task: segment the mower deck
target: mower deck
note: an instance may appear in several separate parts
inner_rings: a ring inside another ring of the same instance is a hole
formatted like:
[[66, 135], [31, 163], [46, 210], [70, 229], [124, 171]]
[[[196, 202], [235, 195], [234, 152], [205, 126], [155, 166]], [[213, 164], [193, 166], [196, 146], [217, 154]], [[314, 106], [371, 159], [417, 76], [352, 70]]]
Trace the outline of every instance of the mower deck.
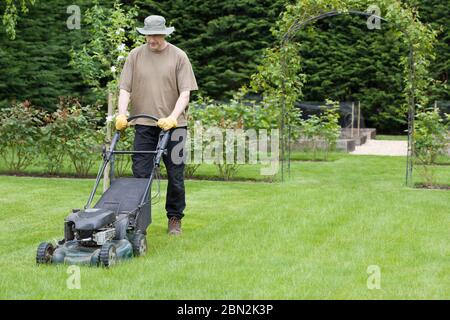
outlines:
[[[56, 247], [51, 261], [52, 264], [62, 264], [73, 265], [71, 264], [96, 266], [100, 265], [100, 258], [101, 246], [88, 247], [80, 245], [77, 241], [69, 241], [60, 246]], [[133, 251], [132, 244], [126, 238], [121, 240], [114, 240], [110, 242], [116, 247], [115, 255], [117, 260], [128, 259], [133, 257]]]

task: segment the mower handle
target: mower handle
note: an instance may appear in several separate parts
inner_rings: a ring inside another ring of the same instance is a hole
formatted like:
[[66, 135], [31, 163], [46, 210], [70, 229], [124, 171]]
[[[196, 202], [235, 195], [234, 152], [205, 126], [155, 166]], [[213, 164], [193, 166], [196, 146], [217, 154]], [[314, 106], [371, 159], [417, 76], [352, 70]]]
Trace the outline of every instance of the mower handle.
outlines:
[[[160, 120], [157, 117], [145, 114], [140, 114], [132, 116], [128, 118], [127, 117], [127, 122], [129, 122], [138, 118], [146, 118], [156, 121]], [[118, 130], [117, 130], [112, 138], [110, 146], [110, 151], [112, 151], [114, 150], [116, 145], [120, 138], [121, 132]], [[109, 153], [107, 157], [107, 161], [109, 161], [112, 154], [113, 153]]]
[[128, 123], [129, 122], [138, 118], [145, 118], [150, 119], [156, 121], [160, 120], [156, 117], [150, 115], [142, 114], [137, 114], [139, 115], [132, 116], [127, 119]]
[[[157, 147], [155, 159], [155, 166], [159, 167], [160, 161], [165, 149], [166, 149], [169, 139], [169, 130], [165, 131], [166, 130], [162, 130], [159, 138], [160, 140]], [[160, 120], [157, 117], [149, 115], [143, 114], [137, 114], [139, 115], [132, 116], [127, 119], [128, 122], [138, 118], [146, 118], [156, 121]], [[119, 130], [117, 133], [117, 138], [119, 138], [120, 134]], [[115, 143], [118, 141], [114, 141], [114, 145], [115, 147]]]
[[[86, 209], [90, 207], [101, 178], [105, 170], [107, 164], [111, 159], [114, 153], [115, 147], [120, 138], [121, 133], [118, 129], [113, 136], [110, 145], [110, 150], [104, 153], [104, 160], [102, 166], [99, 170], [97, 175], [96, 182], [87, 203], [84, 208]], [[155, 165], [158, 166], [161, 158], [167, 145], [169, 138], [169, 131], [162, 130], [160, 134], [160, 142], [156, 151], [156, 161]], [[142, 114], [137, 114], [139, 115], [132, 116], [127, 119], [128, 122], [138, 118], [146, 118], [156, 121], [160, 120], [158, 118], [150, 115]], [[149, 189], [148, 185], [143, 198], [141, 202], [144, 203], [145, 195]]]

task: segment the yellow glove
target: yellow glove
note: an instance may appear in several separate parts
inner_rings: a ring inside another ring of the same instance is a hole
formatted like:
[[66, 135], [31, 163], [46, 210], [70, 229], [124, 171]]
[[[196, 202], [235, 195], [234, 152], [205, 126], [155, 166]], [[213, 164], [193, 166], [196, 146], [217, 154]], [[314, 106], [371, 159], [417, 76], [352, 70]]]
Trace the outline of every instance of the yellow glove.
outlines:
[[116, 117], [115, 125], [117, 130], [121, 131], [127, 128], [128, 125], [127, 118], [126, 116], [121, 114]]
[[172, 116], [170, 116], [166, 118], [162, 118], [158, 120], [157, 125], [165, 131], [169, 130], [177, 126], [177, 120]]

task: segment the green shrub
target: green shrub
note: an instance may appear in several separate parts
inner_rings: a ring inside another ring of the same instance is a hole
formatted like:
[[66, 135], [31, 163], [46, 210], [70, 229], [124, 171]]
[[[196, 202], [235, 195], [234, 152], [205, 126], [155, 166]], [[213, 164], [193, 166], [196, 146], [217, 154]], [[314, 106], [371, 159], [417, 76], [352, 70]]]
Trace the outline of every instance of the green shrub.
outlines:
[[[237, 130], [233, 132], [249, 133], [251, 128], [257, 136], [260, 129], [270, 130], [279, 128], [280, 111], [273, 105], [266, 105], [242, 98], [242, 93], [238, 93], [235, 98], [226, 103], [216, 103], [210, 99], [200, 98], [190, 104], [188, 121], [189, 123], [190, 135], [196, 134], [202, 136], [202, 150], [208, 148], [221, 153], [220, 155], [214, 154], [214, 163], [217, 167], [219, 176], [225, 180], [231, 179], [238, 171], [242, 163], [238, 163], [237, 152], [234, 152], [234, 156], [233, 161], [227, 161], [227, 151], [236, 150], [238, 145], [237, 138], [232, 141], [227, 141], [225, 133], [227, 129]], [[258, 154], [257, 145], [253, 145], [245, 149], [245, 162], [249, 164], [250, 157]], [[186, 171], [190, 175], [196, 171], [200, 164], [192, 163], [186, 165]], [[213, 136], [222, 134], [223, 149], [219, 148]], [[195, 148], [201, 148], [194, 143], [190, 150], [191, 160], [195, 152]], [[210, 129], [215, 128], [221, 133], [217, 132], [212, 135]], [[292, 120], [292, 126], [298, 125], [298, 120]]]
[[444, 154], [446, 146], [450, 143], [449, 137], [450, 123], [450, 119], [448, 113], [446, 116], [446, 120], [441, 117], [438, 108], [435, 108], [431, 110], [417, 111], [416, 116], [414, 136], [414, 152], [416, 160], [422, 167], [421, 175], [424, 179], [427, 186], [432, 186], [435, 182], [435, 171], [433, 166], [436, 162], [437, 156]]
[[42, 125], [43, 112], [33, 108], [28, 101], [21, 104], [15, 104], [8, 108], [3, 108], [0, 117], [0, 152], [1, 156], [6, 163], [9, 170], [13, 172], [18, 172], [22, 171], [36, 160], [38, 156], [39, 141], [42, 136], [40, 128]]
[[[242, 110], [234, 101], [230, 104], [218, 104], [214, 103], [210, 100], [201, 100], [190, 106], [190, 114], [189, 118], [190, 124], [190, 129], [195, 128], [191, 133], [192, 137], [194, 133], [202, 136], [202, 150], [214, 150], [214, 159], [213, 163], [217, 166], [219, 177], [225, 180], [229, 180], [235, 175], [240, 165], [235, 162], [227, 163], [223, 148], [222, 150], [223, 145], [218, 145], [219, 141], [216, 140], [216, 135], [221, 135], [224, 142], [225, 142], [224, 134], [226, 129], [242, 129], [243, 125], [243, 114]], [[200, 165], [196, 163], [189, 163], [186, 167], [187, 177], [192, 176]], [[213, 134], [209, 129], [216, 128], [218, 131]], [[196, 150], [190, 150], [193, 156]], [[201, 147], [194, 144], [194, 148]], [[220, 154], [216, 154], [217, 150]], [[202, 126], [199, 126], [199, 121]], [[193, 121], [197, 121], [197, 124]]]
[[317, 152], [319, 148], [319, 142], [322, 142], [326, 145], [321, 147], [324, 151], [324, 160], [328, 160], [328, 153], [336, 148], [336, 144], [340, 134], [341, 130], [339, 123], [339, 109], [338, 104], [332, 101], [327, 101], [327, 106], [322, 106], [323, 113], [319, 115], [312, 115], [307, 119], [301, 120], [299, 128], [299, 135], [307, 140], [308, 144], [313, 153], [313, 159], [317, 160]]
[[319, 132], [320, 122], [320, 118], [316, 115], [311, 115], [308, 119], [302, 120], [300, 128], [300, 133], [301, 137], [305, 139], [307, 144], [306, 148], [309, 152], [310, 149], [313, 153], [313, 159], [315, 160], [317, 155], [318, 143], [318, 137], [320, 136]]
[[341, 132], [341, 128], [339, 124], [339, 104], [331, 101], [327, 101], [327, 104], [331, 104], [331, 107], [325, 109], [324, 113], [321, 116], [321, 122], [319, 128], [319, 135], [322, 137], [326, 144], [325, 153], [325, 161], [328, 157], [328, 152], [334, 150], [336, 147], [337, 141], [339, 137]]
[[56, 174], [62, 171], [67, 153], [67, 142], [71, 137], [70, 135], [71, 129], [68, 124], [67, 120], [69, 112], [68, 108], [64, 105], [64, 101], [61, 99], [57, 110], [51, 114], [47, 114], [44, 119], [46, 125], [41, 128], [42, 132], [41, 147], [41, 154], [46, 166], [47, 173], [52, 174]]
[[93, 165], [96, 160], [100, 159], [100, 154], [101, 149], [99, 146], [99, 137], [101, 137], [101, 132], [90, 129], [84, 131], [80, 131], [79, 135], [74, 139], [67, 142], [68, 149], [67, 150], [68, 155], [75, 169], [76, 175], [82, 177], [86, 177]]
[[76, 176], [87, 176], [97, 157], [94, 153], [100, 154], [100, 146], [104, 137], [101, 131], [96, 129], [100, 119], [99, 114], [99, 106], [82, 106], [77, 99], [65, 98], [61, 98], [56, 111], [50, 115], [46, 115], [45, 120], [46, 126], [41, 129], [42, 133], [41, 146], [43, 158], [46, 162], [47, 173], [54, 174], [60, 172], [67, 157], [70, 161], [75, 169]]

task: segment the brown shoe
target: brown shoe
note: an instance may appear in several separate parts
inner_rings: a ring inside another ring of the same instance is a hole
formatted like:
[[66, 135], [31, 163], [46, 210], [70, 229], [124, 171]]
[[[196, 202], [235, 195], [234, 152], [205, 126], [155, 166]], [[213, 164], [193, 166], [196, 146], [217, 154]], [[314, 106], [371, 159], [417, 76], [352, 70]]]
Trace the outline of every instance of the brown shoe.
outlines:
[[175, 217], [171, 217], [168, 222], [168, 231], [169, 235], [179, 235], [182, 233], [181, 226], [181, 219], [179, 219]]

